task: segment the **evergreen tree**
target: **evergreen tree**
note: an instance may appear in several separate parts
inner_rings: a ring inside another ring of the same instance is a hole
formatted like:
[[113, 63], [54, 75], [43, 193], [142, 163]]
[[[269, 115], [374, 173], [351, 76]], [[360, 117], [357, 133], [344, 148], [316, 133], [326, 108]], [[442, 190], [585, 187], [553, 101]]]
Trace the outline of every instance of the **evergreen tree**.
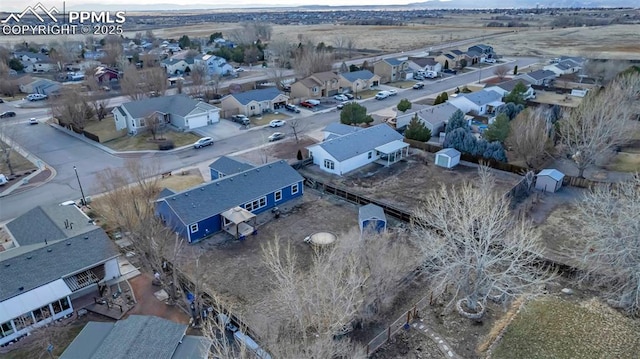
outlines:
[[407, 99], [403, 99], [405, 98], [401, 99], [397, 106], [397, 109], [402, 112], [404, 113], [412, 107], [412, 103]]
[[343, 107], [340, 115], [341, 123], [349, 125], [356, 125], [373, 122], [373, 118], [365, 112], [368, 110], [363, 106], [355, 102], [351, 102]]
[[444, 102], [442, 99], [442, 97], [440, 93], [435, 99], [434, 102], [433, 106], [438, 105]]
[[526, 85], [521, 81], [516, 84], [511, 92], [504, 97], [504, 102], [511, 102], [515, 104], [519, 104], [524, 105], [526, 101], [525, 102], [524, 94], [528, 89]]
[[509, 134], [510, 128], [510, 122], [508, 116], [504, 113], [500, 113], [495, 120], [488, 128], [483, 134], [483, 136], [486, 140], [490, 142], [497, 141], [503, 144]]
[[454, 114], [449, 118], [445, 133], [448, 134], [458, 128], [462, 128], [469, 131], [469, 127], [467, 122], [464, 117], [464, 113], [460, 110], [458, 110], [454, 112]]
[[427, 128], [423, 122], [419, 120], [417, 114], [415, 114], [405, 130], [405, 137], [408, 139], [414, 140], [422, 142], [428, 142], [431, 138], [431, 131]]

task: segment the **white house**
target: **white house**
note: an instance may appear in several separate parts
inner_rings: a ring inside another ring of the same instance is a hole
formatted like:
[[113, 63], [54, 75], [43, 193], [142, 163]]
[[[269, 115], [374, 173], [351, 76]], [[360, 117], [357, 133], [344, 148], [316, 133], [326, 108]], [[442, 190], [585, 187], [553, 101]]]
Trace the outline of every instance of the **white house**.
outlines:
[[559, 61], [559, 62], [544, 66], [543, 69], [554, 72], [558, 76], [574, 73], [579, 71], [582, 67], [582, 63], [579, 62], [579, 60], [572, 58], [566, 58]]
[[438, 73], [442, 71], [442, 65], [432, 57], [409, 57], [410, 63], [409, 67], [417, 71], [423, 71], [427, 72], [429, 71]]
[[479, 115], [493, 114], [496, 108], [504, 104], [501, 100], [503, 95], [495, 91], [487, 90], [483, 90], [465, 94], [459, 94], [453, 98], [449, 98], [448, 102], [455, 106], [465, 113], [471, 113]]
[[[397, 162], [408, 155], [408, 144], [403, 142], [403, 136], [394, 130], [386, 124], [382, 124], [354, 131], [349, 126], [340, 124], [331, 124], [330, 133], [325, 141], [319, 144], [307, 147], [314, 164], [318, 165], [324, 171], [338, 175], [342, 175], [374, 162], [387, 166]], [[344, 135], [338, 135], [341, 131]], [[340, 126], [344, 130], [339, 130]]]
[[0, 253], [0, 345], [4, 345], [25, 335], [35, 328], [48, 324], [74, 312], [74, 300], [84, 296], [98, 296], [98, 284], [115, 284], [121, 277], [117, 258], [119, 254], [112, 241], [100, 227], [96, 226], [75, 206], [61, 206], [57, 205], [37, 207], [8, 223], [5, 228], [10, 241], [2, 242], [3, 249]]
[[24, 68], [23, 70], [28, 73], [39, 72], [49, 72], [54, 71], [58, 69], [58, 65], [53, 62], [49, 57], [49, 56], [41, 53], [21, 52], [14, 52], [13, 55], [16, 58], [20, 60]]
[[[184, 59], [179, 59], [172, 58], [166, 59], [161, 61], [160, 65], [166, 69], [167, 74], [173, 75], [185, 73], [185, 71], [190, 65], [188, 61]], [[193, 59], [190, 64], [193, 65]]]
[[459, 164], [461, 153], [457, 150], [453, 148], [446, 148], [441, 150], [436, 153], [435, 161], [435, 165], [449, 169], [454, 167]]
[[199, 55], [194, 58], [195, 65], [199, 65], [204, 67], [207, 71], [207, 75], [215, 75], [213, 74], [222, 75], [228, 75], [232, 73], [233, 69], [231, 65], [227, 63], [225, 59], [214, 55], [204, 54], [206, 55]]
[[189, 130], [219, 122], [219, 109], [216, 107], [203, 102], [194, 100], [187, 96], [182, 94], [177, 95], [148, 98], [142, 100], [125, 103], [114, 108], [112, 112], [114, 115], [116, 130], [127, 129], [129, 133], [135, 134], [148, 126], [144, 123], [150, 116], [154, 114], [167, 124], [169, 124], [181, 130]]

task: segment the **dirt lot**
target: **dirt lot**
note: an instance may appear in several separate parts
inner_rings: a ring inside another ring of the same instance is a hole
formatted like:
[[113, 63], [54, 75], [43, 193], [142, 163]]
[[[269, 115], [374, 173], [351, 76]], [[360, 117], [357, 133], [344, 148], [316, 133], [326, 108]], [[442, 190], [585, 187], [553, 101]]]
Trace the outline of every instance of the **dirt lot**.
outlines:
[[[339, 177], [327, 174], [315, 166], [309, 166], [303, 170], [307, 173], [334, 185], [349, 189], [354, 192], [370, 197], [391, 205], [409, 210], [416, 208], [420, 204], [421, 196], [428, 190], [438, 189], [443, 182], [449, 185], [459, 184], [465, 181], [473, 181], [478, 177], [477, 168], [460, 165], [451, 170], [445, 169], [434, 165], [435, 154], [425, 153], [419, 150], [410, 149], [411, 154], [409, 158], [386, 168], [376, 164], [366, 166], [343, 177]], [[513, 187], [520, 180], [520, 176], [503, 172], [494, 171], [496, 190], [505, 193]], [[424, 158], [427, 158], [427, 164], [425, 164]]]

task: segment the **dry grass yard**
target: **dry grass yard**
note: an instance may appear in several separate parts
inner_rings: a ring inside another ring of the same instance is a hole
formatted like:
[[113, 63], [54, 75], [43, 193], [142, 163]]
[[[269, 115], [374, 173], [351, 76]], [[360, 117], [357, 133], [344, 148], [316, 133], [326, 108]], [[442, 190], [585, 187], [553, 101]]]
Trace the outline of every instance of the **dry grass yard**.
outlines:
[[200, 184], [205, 182], [199, 170], [197, 169], [191, 169], [183, 172], [175, 171], [171, 176], [160, 179], [158, 184], [160, 188], [168, 188], [172, 190], [177, 192], [182, 191]]

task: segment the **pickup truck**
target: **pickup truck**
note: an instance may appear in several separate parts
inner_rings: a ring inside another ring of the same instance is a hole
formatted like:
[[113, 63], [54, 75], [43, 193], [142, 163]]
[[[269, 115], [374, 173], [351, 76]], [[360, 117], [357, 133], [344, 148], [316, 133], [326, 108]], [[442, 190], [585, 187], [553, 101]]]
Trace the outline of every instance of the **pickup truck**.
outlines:
[[238, 114], [240, 115], [233, 115], [231, 119], [234, 122], [236, 122], [246, 126], [250, 124], [250, 119], [244, 115]]

